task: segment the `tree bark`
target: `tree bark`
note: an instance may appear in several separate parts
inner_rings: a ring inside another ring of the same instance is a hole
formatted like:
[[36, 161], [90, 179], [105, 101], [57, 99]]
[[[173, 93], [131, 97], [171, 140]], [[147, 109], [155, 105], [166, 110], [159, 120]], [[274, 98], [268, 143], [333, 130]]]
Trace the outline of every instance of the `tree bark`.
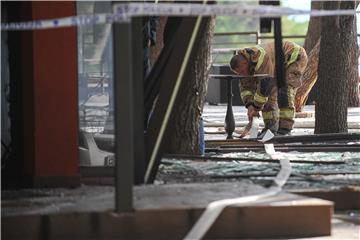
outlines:
[[[353, 29], [353, 16], [332, 16], [330, 17], [322, 17], [321, 22], [322, 29], [321, 34], [319, 60], [318, 83], [318, 88], [315, 111], [315, 133], [330, 133], [347, 132], [347, 116], [349, 80], [351, 76], [352, 61], [350, 52], [353, 51], [351, 43], [353, 37], [350, 29]], [[340, 9], [340, 1], [328, 1], [323, 4], [324, 9], [329, 10]], [[342, 6], [348, 8], [354, 7], [355, 2], [344, 2]]]
[[[359, 51], [358, 47], [357, 32], [356, 19], [353, 15], [349, 21], [350, 21], [349, 25], [350, 43], [352, 51], [349, 53], [351, 56], [351, 67], [352, 65], [349, 83], [350, 87], [349, 89], [348, 100], [348, 106], [351, 107], [360, 107], [359, 77], [358, 64]], [[342, 8], [348, 8], [352, 9], [353, 8], [357, 8], [359, 2], [356, 2], [355, 6], [352, 4], [347, 2], [343, 2], [342, 4], [341, 2]]]
[[153, 66], [155, 63], [160, 54], [161, 50], [162, 50], [164, 45], [163, 38], [164, 29], [166, 24], [167, 18], [166, 16], [160, 16], [159, 18], [159, 22], [156, 29], [156, 42], [154, 47], [153, 45], [150, 49], [150, 52], [149, 57], [151, 65]]
[[[312, 50], [319, 41], [321, 36], [320, 37], [321, 31], [321, 17], [311, 17], [309, 23], [308, 29], [304, 44], [304, 48], [306, 51], [308, 55], [311, 55]], [[305, 105], [308, 98], [314, 100], [316, 96], [317, 88], [316, 82], [317, 80], [317, 68], [316, 68], [309, 64], [311, 63], [310, 56], [309, 59], [308, 67], [312, 67], [311, 72], [315, 72], [316, 74], [315, 78], [310, 80], [311, 79], [307, 79], [303, 80], [306, 82], [309, 81], [313, 81], [311, 90], [307, 93], [307, 95], [302, 97], [305, 101], [302, 106], [298, 105], [300, 106], [296, 109], [300, 109], [296, 111], [301, 111], [304, 105]], [[314, 10], [321, 10], [323, 5], [322, 1], [316, 1], [312, 0], [311, 5], [311, 9]], [[309, 72], [310, 69], [305, 70]], [[318, 59], [318, 55], [316, 58]], [[319, 48], [318, 51], [316, 52], [319, 52]]]
[[353, 63], [350, 65], [352, 65], [350, 81], [350, 86], [348, 98], [348, 107], [360, 107], [360, 80], [358, 70], [358, 56], [359, 58], [358, 51], [358, 47], [357, 42], [354, 46], [353, 44], [353, 49], [357, 49], [349, 54], [353, 55], [351, 56]]
[[[316, 46], [320, 38], [321, 26], [321, 17], [311, 17], [309, 23], [307, 32], [306, 37], [304, 43], [304, 48], [308, 54], [310, 54], [312, 49]], [[321, 9], [322, 5], [322, 1], [312, 1], [311, 4], [311, 9], [313, 10], [317, 10]]]
[[[320, 46], [318, 44], [320, 38], [321, 26], [321, 17], [311, 17], [310, 20], [307, 34], [304, 45], [305, 49], [309, 55], [309, 62], [304, 74], [303, 84], [297, 92], [295, 105], [297, 112], [301, 112], [308, 98], [315, 100], [317, 93], [317, 87], [316, 80], [317, 82], [318, 60], [318, 56], [314, 55], [319, 53]], [[353, 27], [350, 31], [353, 36], [351, 39], [354, 41], [350, 41], [352, 51], [350, 52], [352, 61], [351, 66], [351, 75], [349, 84], [350, 86], [348, 97], [349, 107], [360, 107], [360, 101], [358, 67], [358, 48], [357, 41], [356, 22], [354, 17]], [[312, 1], [311, 6], [312, 9], [322, 9], [322, 2], [318, 1]], [[342, 3], [341, 8], [351, 8], [355, 5], [343, 5], [346, 3]], [[359, 2], [356, 2], [355, 8], [358, 6]]]
[[207, 92], [208, 76], [210, 70], [211, 58], [211, 41], [213, 36], [215, 24], [215, 18], [211, 17], [207, 17], [202, 20], [199, 32], [197, 37], [200, 39], [194, 47], [190, 57], [188, 66], [184, 76], [182, 87], [180, 88], [178, 96], [173, 109], [174, 114], [170, 120], [167, 132], [167, 136], [166, 153], [199, 154], [199, 124], [204, 104], [205, 98]]
[[317, 43], [312, 49], [308, 57], [308, 63], [303, 75], [303, 81], [301, 86], [298, 90], [296, 94], [295, 100], [295, 104], [296, 112], [301, 112], [303, 108], [306, 103], [309, 94], [316, 82], [318, 75], [318, 62], [319, 58], [320, 42], [320, 38]]

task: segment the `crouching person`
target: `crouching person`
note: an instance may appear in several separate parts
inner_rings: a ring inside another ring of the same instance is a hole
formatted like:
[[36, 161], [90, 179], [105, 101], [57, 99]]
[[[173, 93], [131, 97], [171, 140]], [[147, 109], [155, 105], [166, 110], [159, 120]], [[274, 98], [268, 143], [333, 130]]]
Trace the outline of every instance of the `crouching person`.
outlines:
[[[290, 135], [292, 129], [293, 129], [295, 113], [295, 97], [297, 89], [302, 85], [302, 77], [308, 60], [306, 52], [302, 47], [293, 42], [285, 41], [283, 44], [283, 50], [285, 58], [285, 75], [287, 87], [278, 89], [275, 77], [275, 55], [274, 44], [270, 43], [263, 46], [258, 45], [253, 47], [238, 50], [236, 55], [233, 56], [230, 62], [230, 67], [232, 71], [239, 75], [246, 76], [250, 78], [245, 78], [240, 81], [240, 95], [247, 109], [247, 114], [250, 121], [255, 116], [259, 116], [259, 111], [262, 112], [265, 127], [258, 137], [262, 137], [269, 128], [275, 135]], [[255, 74], [266, 74], [266, 77], [256, 78], [250, 77]]]

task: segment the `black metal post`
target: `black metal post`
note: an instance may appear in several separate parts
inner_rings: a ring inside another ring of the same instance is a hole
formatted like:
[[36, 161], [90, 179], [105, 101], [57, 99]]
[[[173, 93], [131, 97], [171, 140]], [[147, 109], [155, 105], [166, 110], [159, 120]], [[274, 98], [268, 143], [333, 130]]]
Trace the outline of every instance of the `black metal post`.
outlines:
[[285, 62], [283, 49], [282, 45], [282, 35], [281, 18], [275, 18], [274, 21], [274, 27], [275, 47], [275, 62], [277, 83], [278, 89], [286, 87], [285, 75], [284, 68], [284, 62]]
[[233, 139], [233, 137], [232, 135], [235, 129], [235, 122], [232, 107], [232, 96], [233, 98], [232, 89], [232, 77], [230, 77], [226, 79], [227, 81], [227, 102], [228, 102], [227, 106], [227, 110], [225, 120], [225, 130], [227, 134], [227, 139]]
[[133, 201], [132, 203], [133, 194], [132, 190], [134, 177], [134, 108], [133, 96], [134, 90], [132, 71], [132, 54], [131, 23], [113, 23], [113, 30], [114, 62], [114, 98], [115, 112], [114, 116], [115, 134], [115, 212], [129, 212], [133, 210]]
[[[260, 17], [260, 33], [269, 33], [271, 32], [272, 24], [272, 18], [264, 18]], [[259, 5], [275, 6], [279, 6], [280, 5], [280, 1], [278, 1], [260, 0], [259, 3]]]
[[134, 180], [135, 184], [140, 184], [144, 183], [144, 178], [146, 169], [145, 154], [145, 146], [144, 123], [144, 87], [143, 64], [144, 53], [143, 40], [143, 34], [142, 29], [143, 25], [141, 16], [140, 17], [132, 18], [131, 25], [132, 64], [133, 68], [132, 69], [133, 89], [134, 115], [133, 121], [134, 127], [134, 146], [136, 146], [136, 151], [134, 151], [134, 161], [135, 167], [134, 172], [135, 176]]

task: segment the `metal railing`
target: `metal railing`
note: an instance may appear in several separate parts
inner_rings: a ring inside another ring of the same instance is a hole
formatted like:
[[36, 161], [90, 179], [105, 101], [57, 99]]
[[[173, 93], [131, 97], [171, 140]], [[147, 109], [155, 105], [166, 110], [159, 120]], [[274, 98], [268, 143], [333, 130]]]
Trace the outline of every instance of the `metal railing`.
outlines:
[[[213, 56], [213, 63], [227, 63], [229, 58], [234, 54], [237, 49], [239, 49], [239, 46], [250, 45], [254, 45], [261, 44], [261, 40], [274, 39], [274, 35], [261, 35], [260, 32], [254, 31], [250, 31], [246, 32], [222, 32], [214, 34], [213, 48], [212, 52]], [[282, 39], [303, 39], [307, 36], [303, 35], [284, 35]], [[237, 40], [231, 41], [231, 36], [237, 36], [248, 37], [246, 40], [242, 41]], [[216, 40], [220, 37], [229, 37], [222, 41]], [[223, 46], [225, 47], [218, 47]], [[220, 56], [223, 55], [223, 57]]]

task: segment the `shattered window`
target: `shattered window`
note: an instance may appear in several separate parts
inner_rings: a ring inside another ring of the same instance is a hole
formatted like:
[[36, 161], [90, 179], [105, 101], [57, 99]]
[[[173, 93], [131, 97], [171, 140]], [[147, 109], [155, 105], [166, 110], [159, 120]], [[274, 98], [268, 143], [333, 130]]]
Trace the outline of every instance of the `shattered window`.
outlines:
[[[110, 158], [112, 153], [104, 151], [104, 147], [99, 145], [98, 137], [102, 134], [112, 134], [114, 129], [113, 114], [113, 80], [112, 31], [111, 24], [99, 24], [95, 25], [78, 26], [78, 95], [80, 143], [80, 166], [104, 166], [106, 162], [113, 162]], [[77, 2], [77, 15], [88, 15], [106, 13], [112, 12], [111, 2], [100, 1], [102, 2]]]

